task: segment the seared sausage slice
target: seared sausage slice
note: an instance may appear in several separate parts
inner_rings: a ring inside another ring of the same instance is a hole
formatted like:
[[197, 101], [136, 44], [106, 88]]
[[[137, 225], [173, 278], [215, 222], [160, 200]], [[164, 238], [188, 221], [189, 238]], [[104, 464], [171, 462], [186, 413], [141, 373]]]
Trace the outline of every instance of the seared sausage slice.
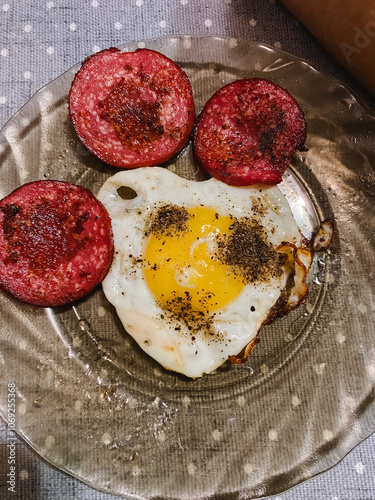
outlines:
[[306, 137], [306, 122], [302, 111], [294, 98], [284, 89], [269, 80], [254, 78], [238, 80], [219, 89], [208, 101], [199, 115], [194, 134], [193, 151], [198, 162], [209, 174], [231, 185], [246, 185], [261, 183], [273, 185], [279, 183], [294, 153], [303, 147]]
[[186, 144], [191, 134], [195, 118], [195, 109], [192, 88], [186, 73], [174, 62], [159, 52], [147, 49], [138, 49], [133, 52], [121, 52], [114, 47], [97, 53], [85, 60], [72, 83], [69, 95], [69, 108], [71, 120], [78, 136], [84, 145], [101, 160], [113, 166], [121, 168], [130, 168], [162, 164], [178, 154]]
[[113, 237], [110, 217], [105, 208], [88, 189], [65, 182], [57, 181], [35, 181], [22, 186], [0, 201], [0, 286], [5, 292], [22, 301], [35, 305], [49, 307], [58, 306], [73, 302], [89, 293], [106, 276], [113, 257]]

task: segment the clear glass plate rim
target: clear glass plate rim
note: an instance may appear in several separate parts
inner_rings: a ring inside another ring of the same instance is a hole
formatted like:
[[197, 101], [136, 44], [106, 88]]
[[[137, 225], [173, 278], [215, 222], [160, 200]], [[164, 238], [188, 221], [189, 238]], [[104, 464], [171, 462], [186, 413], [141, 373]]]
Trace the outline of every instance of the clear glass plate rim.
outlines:
[[[271, 51], [276, 54], [280, 53], [287, 57], [307, 65], [315, 71], [317, 71], [325, 77], [325, 74], [335, 84], [347, 92], [348, 96], [353, 97], [354, 93], [343, 84], [327, 73], [325, 73], [320, 70], [307, 61], [270, 46], [260, 43], [243, 40], [244, 43], [248, 43], [255, 47], [263, 47]], [[81, 65], [77, 64], [48, 84], [40, 89], [31, 99], [34, 99], [35, 96], [53, 82], [64, 77], [64, 75], [71, 74]], [[356, 98], [361, 107], [365, 109], [370, 120], [374, 120], [373, 113], [370, 108], [357, 97]], [[225, 41], [229, 39], [229, 37], [203, 35], [199, 37], [193, 37], [191, 38], [204, 39], [216, 39]], [[1, 133], [20, 111], [26, 109], [28, 102], [4, 125], [4, 127], [0, 133]], [[160, 38], [156, 39], [144, 40], [143, 42], [146, 46], [159, 42]], [[328, 470], [338, 463], [338, 461], [314, 475], [315, 476]], [[165, 40], [173, 38], [183, 39], [184, 35], [178, 37], [174, 36], [167, 36], [161, 38]], [[121, 45], [121, 47], [127, 47], [138, 44], [140, 42], [129, 42], [131, 43]], [[369, 434], [363, 437], [362, 440], [355, 444], [356, 446], [374, 432], [371, 430]], [[33, 448], [32, 444], [27, 437], [23, 436], [21, 437]], [[351, 448], [338, 460], [340, 461], [354, 448]], [[290, 488], [309, 478], [304, 478], [289, 487]], [[58, 466], [60, 470], [65, 470], [65, 472], [72, 473], [60, 466]], [[373, 402], [373, 393], [372, 395], [372, 399], [367, 406], [368, 408]], [[6, 417], [0, 409], [1, 415], [5, 421]], [[98, 485], [91, 485], [97, 489], [98, 489]], [[275, 494], [280, 493], [280, 491], [273, 493]], [[83, 481], [89, 484], [86, 480]], [[304, 464], [300, 464], [301, 467]], [[362, 415], [366, 412], [364, 411]]]

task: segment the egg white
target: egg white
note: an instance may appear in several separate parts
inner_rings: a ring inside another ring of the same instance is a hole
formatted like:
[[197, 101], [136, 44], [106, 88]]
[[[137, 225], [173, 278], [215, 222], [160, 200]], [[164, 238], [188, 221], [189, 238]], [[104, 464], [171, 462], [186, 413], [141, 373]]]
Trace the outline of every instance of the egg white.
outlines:
[[[224, 308], [215, 312], [212, 327], [217, 335], [209, 336], [204, 332], [197, 332], [193, 335], [184, 322], [166, 317], [165, 312], [158, 304], [143, 276], [142, 262], [145, 245], [144, 235], [149, 214], [166, 204], [180, 205], [188, 209], [203, 205], [213, 209], [222, 215], [231, 215], [237, 218], [254, 216], [253, 211], [254, 202], [262, 205], [261, 223], [267, 232], [269, 242], [276, 248], [280, 244], [287, 242], [297, 247], [301, 245], [302, 238], [285, 197], [277, 187], [258, 185], [242, 187], [229, 186], [215, 179], [198, 182], [186, 180], [166, 169], [158, 167], [146, 167], [117, 173], [106, 181], [97, 196], [107, 209], [112, 220], [115, 249], [115, 256], [110, 270], [103, 282], [103, 289], [107, 298], [115, 307], [118, 315], [126, 330], [145, 352], [166, 368], [193, 378], [199, 377], [216, 369], [230, 357], [239, 354], [255, 336], [285, 286], [290, 270], [286, 269], [282, 275], [262, 282], [247, 283], [238, 297]], [[137, 193], [133, 199], [123, 199], [119, 194], [118, 189], [125, 186], [129, 187]]]

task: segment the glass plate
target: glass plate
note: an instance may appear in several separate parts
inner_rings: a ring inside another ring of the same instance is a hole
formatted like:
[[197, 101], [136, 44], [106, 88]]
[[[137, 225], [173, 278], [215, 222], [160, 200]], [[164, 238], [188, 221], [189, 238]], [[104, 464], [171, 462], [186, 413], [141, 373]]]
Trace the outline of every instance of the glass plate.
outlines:
[[[198, 111], [215, 90], [238, 77], [262, 76], [286, 87], [299, 101], [308, 122], [307, 151], [297, 154], [281, 185], [306, 233], [311, 232], [324, 217], [333, 219], [336, 232], [331, 250], [315, 256], [309, 279], [311, 296], [306, 305], [263, 329], [260, 342], [245, 365], [225, 365], [216, 372], [195, 381], [167, 372], [145, 354], [123, 329], [100, 287], [72, 307], [40, 309], [24, 305], [1, 293], [0, 410], [7, 421], [7, 386], [13, 381], [17, 388], [16, 430], [21, 437], [48, 462], [100, 490], [133, 498], [253, 498], [279, 493], [331, 467], [375, 429], [374, 392], [375, 370], [375, 296], [374, 258], [375, 226], [374, 118], [342, 84], [299, 59], [270, 47], [242, 40], [204, 37], [167, 37], [138, 44], [163, 52], [184, 67], [193, 85]], [[0, 134], [1, 198], [24, 182], [40, 179], [60, 179], [84, 185], [96, 193], [106, 178], [116, 172], [89, 154], [76, 138], [68, 117], [67, 94], [78, 65], [39, 91], [6, 125]], [[200, 177], [193, 167], [189, 146], [168, 168], [188, 178]], [[134, 42], [120, 48], [133, 51], [137, 46]]]

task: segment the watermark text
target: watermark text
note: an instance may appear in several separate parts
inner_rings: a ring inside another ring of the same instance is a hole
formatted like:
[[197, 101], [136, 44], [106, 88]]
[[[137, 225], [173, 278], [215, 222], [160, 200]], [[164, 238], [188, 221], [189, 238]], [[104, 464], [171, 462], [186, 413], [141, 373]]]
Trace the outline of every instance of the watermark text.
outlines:
[[7, 479], [8, 491], [16, 493], [16, 435], [15, 431], [16, 425], [16, 385], [13, 381], [8, 384], [7, 411], [8, 428], [7, 443], [8, 457], [7, 464], [8, 462]]
[[353, 28], [354, 34], [353, 38], [352, 43], [342, 42], [339, 45], [342, 52], [347, 62], [350, 63], [354, 54], [360, 54], [362, 50], [370, 44], [373, 38], [375, 38], [375, 10], [372, 10], [369, 12], [370, 18], [364, 26], [360, 27], [356, 26]]

